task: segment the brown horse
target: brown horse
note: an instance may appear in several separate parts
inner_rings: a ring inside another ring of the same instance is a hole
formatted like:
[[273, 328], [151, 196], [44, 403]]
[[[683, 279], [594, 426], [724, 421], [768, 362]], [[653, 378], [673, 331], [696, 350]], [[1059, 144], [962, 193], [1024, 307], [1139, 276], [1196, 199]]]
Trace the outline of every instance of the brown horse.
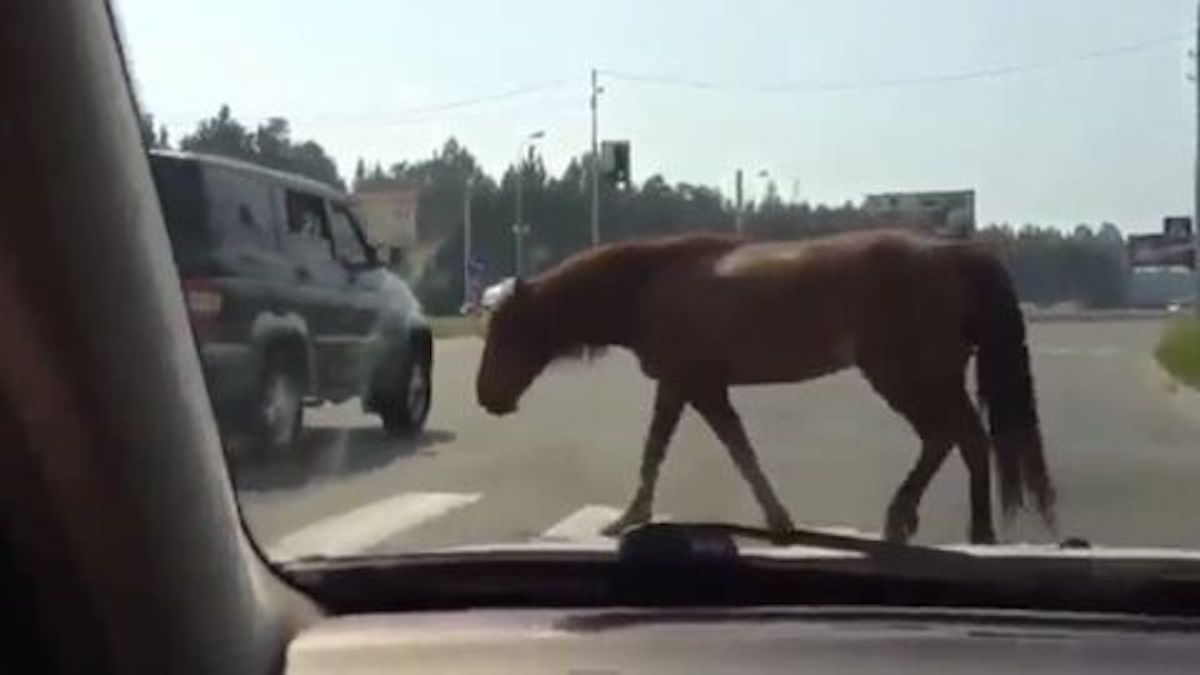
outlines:
[[[479, 404], [498, 416], [514, 411], [521, 395], [551, 360], [584, 349], [617, 344], [634, 352], [644, 373], [657, 382], [652, 419], [644, 447], [640, 483], [625, 513], [605, 531], [611, 535], [649, 519], [660, 465], [684, 406], [691, 405], [711, 427], [752, 489], [772, 530], [792, 530], [791, 518], [764, 473], [728, 396], [729, 386], [804, 381], [857, 365], [874, 390], [911, 425], [923, 444], [919, 458], [897, 490], [885, 515], [885, 537], [904, 542], [916, 531], [919, 499], [951, 449], [957, 445], [968, 470], [971, 511], [969, 537], [975, 543], [995, 542], [990, 501], [989, 444], [995, 454], [1003, 512], [1010, 515], [1029, 495], [1052, 531], [1054, 495], [1043, 454], [1022, 316], [1010, 279], [999, 261], [975, 245], [932, 240], [897, 231], [871, 231], [802, 242], [751, 242], [719, 236], [688, 236], [602, 246], [579, 254], [530, 281], [510, 281], [492, 313], [476, 384]], [[965, 367], [974, 351], [980, 400], [987, 410], [991, 443], [965, 387]]]

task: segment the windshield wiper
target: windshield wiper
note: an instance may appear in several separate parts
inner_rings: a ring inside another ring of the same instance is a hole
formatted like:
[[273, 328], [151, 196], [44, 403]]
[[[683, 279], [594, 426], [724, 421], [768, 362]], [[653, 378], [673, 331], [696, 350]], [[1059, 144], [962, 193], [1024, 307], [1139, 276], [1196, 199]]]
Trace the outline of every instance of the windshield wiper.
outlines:
[[987, 566], [989, 559], [966, 552], [852, 536], [811, 529], [796, 528], [786, 533], [779, 533], [765, 528], [722, 522], [654, 522], [641, 525], [626, 532], [620, 538], [618, 557], [623, 562], [633, 564], [728, 564], [742, 561], [744, 557], [737, 543], [737, 539], [749, 539], [779, 546], [803, 546], [859, 554], [864, 560], [894, 571], [898, 568], [916, 567], [924, 574], [934, 571], [940, 576], [965, 571], [977, 576], [981, 566]]

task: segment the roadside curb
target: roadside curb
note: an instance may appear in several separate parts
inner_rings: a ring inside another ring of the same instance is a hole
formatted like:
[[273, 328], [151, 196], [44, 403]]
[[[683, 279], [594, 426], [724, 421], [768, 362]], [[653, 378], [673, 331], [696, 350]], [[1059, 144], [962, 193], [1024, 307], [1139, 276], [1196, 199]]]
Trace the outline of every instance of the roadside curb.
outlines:
[[1031, 311], [1025, 310], [1024, 315], [1026, 321], [1031, 323], [1088, 322], [1117, 321], [1159, 321], [1171, 318], [1176, 314], [1163, 310], [1099, 310], [1055, 311]]

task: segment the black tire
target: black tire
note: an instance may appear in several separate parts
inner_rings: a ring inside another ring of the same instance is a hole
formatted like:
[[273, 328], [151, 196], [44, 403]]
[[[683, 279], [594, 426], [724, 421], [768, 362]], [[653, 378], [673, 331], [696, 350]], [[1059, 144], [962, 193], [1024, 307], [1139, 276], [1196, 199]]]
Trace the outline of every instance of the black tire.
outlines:
[[415, 435], [423, 429], [431, 407], [433, 389], [432, 382], [432, 360], [427, 350], [422, 349], [415, 345], [412, 358], [404, 368], [394, 390], [379, 397], [378, 413], [382, 421], [384, 429], [389, 435], [397, 437]]
[[254, 448], [259, 451], [274, 454], [290, 451], [298, 441], [303, 425], [304, 408], [303, 404], [304, 380], [302, 371], [287, 354], [279, 352], [267, 355], [260, 378], [259, 383], [249, 414], [249, 428]]

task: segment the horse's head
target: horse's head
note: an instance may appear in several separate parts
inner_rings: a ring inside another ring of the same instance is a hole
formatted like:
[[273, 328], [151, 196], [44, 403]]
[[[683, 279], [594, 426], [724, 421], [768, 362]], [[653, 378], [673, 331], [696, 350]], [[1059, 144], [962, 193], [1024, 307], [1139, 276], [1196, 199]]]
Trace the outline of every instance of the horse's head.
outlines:
[[484, 300], [484, 305], [490, 314], [487, 324], [485, 345], [476, 381], [477, 398], [481, 406], [493, 414], [504, 415], [514, 411], [520, 397], [553, 357], [553, 349], [546, 324], [549, 318], [538, 312], [527, 283], [519, 279], [510, 279], [490, 289]]

